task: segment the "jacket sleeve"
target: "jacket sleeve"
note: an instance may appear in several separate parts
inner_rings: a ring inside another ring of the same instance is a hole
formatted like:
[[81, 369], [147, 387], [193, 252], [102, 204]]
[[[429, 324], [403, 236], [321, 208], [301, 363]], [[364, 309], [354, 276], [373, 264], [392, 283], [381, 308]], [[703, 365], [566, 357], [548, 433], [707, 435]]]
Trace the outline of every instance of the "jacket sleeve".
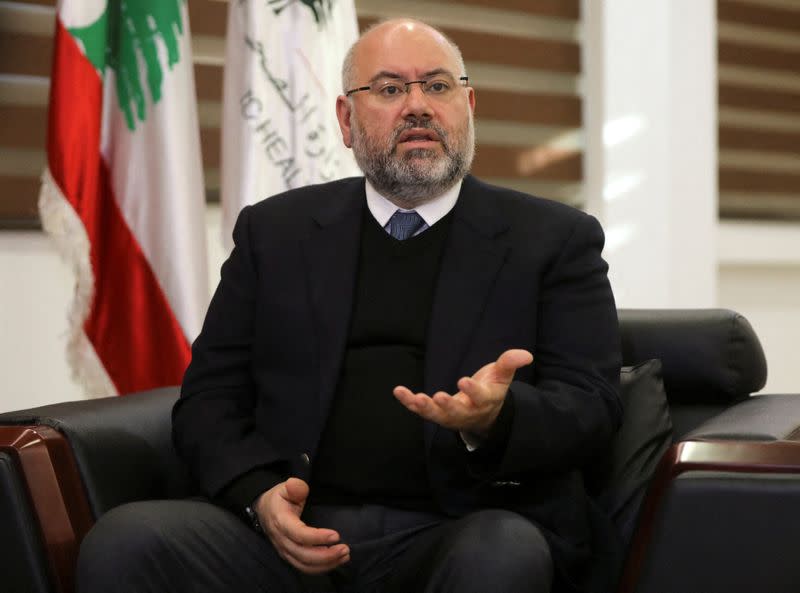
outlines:
[[183, 379], [180, 397], [173, 410], [173, 441], [178, 453], [187, 463], [191, 472], [205, 493], [211, 497], [218, 497], [222, 490], [246, 474], [250, 476], [246, 496], [253, 490], [265, 490], [285, 479], [285, 465], [267, 439], [255, 427], [256, 390], [250, 369], [252, 354], [257, 293], [257, 267], [251, 243], [250, 226], [251, 207], [246, 207], [240, 214], [233, 232], [234, 247], [229, 258], [222, 266], [220, 283], [211, 301], [202, 330], [192, 348], [192, 359]]
[[580, 467], [599, 450], [605, 448], [621, 422], [622, 409], [619, 397], [620, 348], [616, 307], [607, 275], [608, 266], [601, 256], [604, 240], [602, 229], [594, 217], [581, 214], [556, 258], [544, 271], [539, 295], [536, 340], [532, 381], [512, 381], [508, 395], [513, 404], [501, 435], [505, 445], [492, 447], [497, 453], [490, 458], [485, 455], [475, 457], [472, 468], [475, 473], [493, 479], [505, 476], [518, 476], [527, 472], [561, 472]]

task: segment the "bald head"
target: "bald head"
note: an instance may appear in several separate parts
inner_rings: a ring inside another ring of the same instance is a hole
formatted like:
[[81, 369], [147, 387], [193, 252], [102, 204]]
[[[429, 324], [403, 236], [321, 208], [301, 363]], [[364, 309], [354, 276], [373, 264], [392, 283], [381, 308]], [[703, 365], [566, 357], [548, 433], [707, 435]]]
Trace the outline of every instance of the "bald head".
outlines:
[[345, 92], [363, 83], [363, 79], [367, 73], [363, 72], [365, 56], [396, 56], [401, 59], [404, 48], [423, 44], [439, 48], [452, 63], [453, 74], [458, 77], [466, 74], [463, 58], [457, 45], [439, 30], [421, 21], [410, 18], [394, 18], [380, 21], [370, 26], [350, 48], [345, 56], [342, 67], [342, 90]]

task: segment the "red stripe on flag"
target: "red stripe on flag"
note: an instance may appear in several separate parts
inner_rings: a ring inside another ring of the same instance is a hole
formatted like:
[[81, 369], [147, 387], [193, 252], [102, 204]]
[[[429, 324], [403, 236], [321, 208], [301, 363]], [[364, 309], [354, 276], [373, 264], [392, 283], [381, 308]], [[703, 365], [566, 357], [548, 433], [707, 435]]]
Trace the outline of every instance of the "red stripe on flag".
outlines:
[[84, 328], [108, 374], [121, 394], [160, 386], [179, 384], [190, 359], [189, 345], [149, 264], [123, 217], [113, 194], [109, 170], [100, 153], [100, 137], [103, 89], [100, 77], [61, 22], [57, 19], [50, 96], [48, 140], [48, 162], [52, 176], [84, 224], [91, 246], [91, 262], [95, 283], [92, 305]]

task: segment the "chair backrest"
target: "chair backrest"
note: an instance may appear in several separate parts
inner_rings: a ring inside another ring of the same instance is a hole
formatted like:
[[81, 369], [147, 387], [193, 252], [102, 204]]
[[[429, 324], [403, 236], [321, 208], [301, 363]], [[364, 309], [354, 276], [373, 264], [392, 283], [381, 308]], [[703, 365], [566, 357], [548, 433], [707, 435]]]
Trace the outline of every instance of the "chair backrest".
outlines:
[[719, 309], [699, 310], [619, 310], [623, 366], [621, 381], [621, 396], [624, 409], [623, 423], [609, 448], [587, 466], [584, 475], [590, 493], [614, 521], [625, 544], [630, 541], [641, 501], [663, 455], [673, 442], [681, 439], [698, 426], [763, 387], [766, 379], [766, 363], [761, 345], [747, 320], [735, 312]]
[[674, 438], [679, 439], [703, 422], [735, 403], [745, 399], [766, 384], [767, 367], [763, 349], [749, 322], [741, 314], [725, 309], [620, 309], [619, 314], [623, 365], [635, 365], [650, 359], [659, 359], [662, 363], [663, 379], [673, 424]]

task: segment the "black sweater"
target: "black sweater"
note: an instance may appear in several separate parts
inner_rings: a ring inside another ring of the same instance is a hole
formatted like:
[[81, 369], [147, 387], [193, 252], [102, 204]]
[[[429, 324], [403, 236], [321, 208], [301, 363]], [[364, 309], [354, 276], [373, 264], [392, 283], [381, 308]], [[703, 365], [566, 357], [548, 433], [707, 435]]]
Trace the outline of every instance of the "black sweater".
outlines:
[[396, 385], [403, 385], [416, 392], [422, 390], [428, 324], [441, 257], [451, 217], [446, 216], [421, 234], [404, 241], [395, 240], [367, 214], [362, 227], [358, 274], [347, 346], [336, 394], [312, 472], [310, 501], [340, 504], [370, 502], [409, 508], [429, 508], [431, 503], [425, 460], [422, 420], [397, 401], [391, 392]]

